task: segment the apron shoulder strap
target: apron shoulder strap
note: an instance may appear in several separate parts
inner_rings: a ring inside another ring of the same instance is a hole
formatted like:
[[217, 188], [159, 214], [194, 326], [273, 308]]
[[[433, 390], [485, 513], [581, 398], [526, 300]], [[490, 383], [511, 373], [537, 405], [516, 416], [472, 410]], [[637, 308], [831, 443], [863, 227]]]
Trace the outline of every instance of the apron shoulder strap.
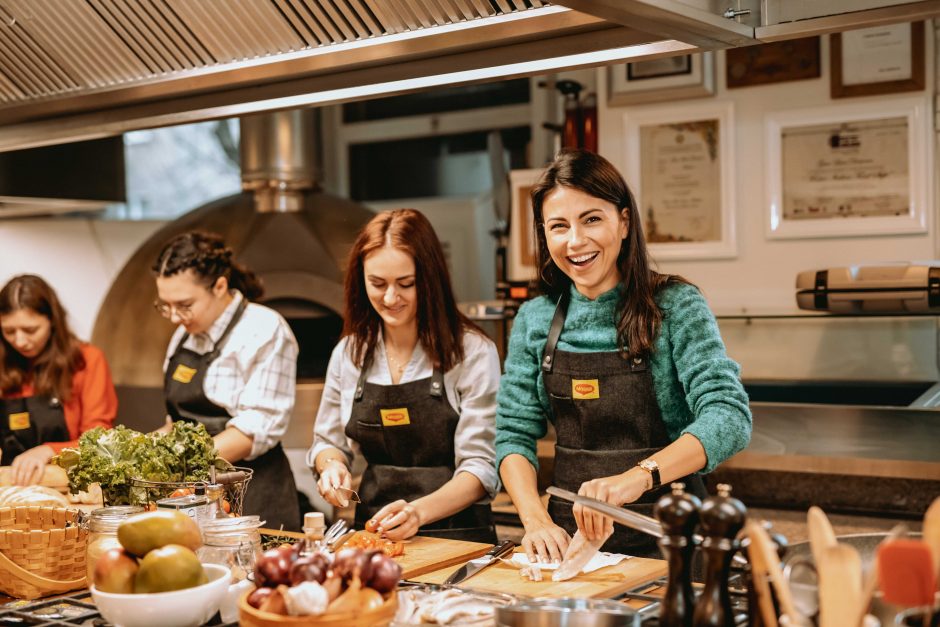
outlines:
[[433, 397], [438, 398], [443, 396], [444, 388], [444, 375], [438, 367], [434, 367], [431, 379], [430, 388], [430, 395]]
[[570, 291], [565, 290], [561, 295], [556, 306], [555, 312], [550, 326], [545, 346], [543, 350], [543, 355], [541, 368], [543, 372], [548, 373], [552, 371], [555, 351], [564, 325], [570, 300]]
[[247, 306], [247, 300], [243, 297], [238, 306], [232, 318], [215, 344], [209, 354], [209, 362], [214, 361], [224, 344], [230, 334], [241, 318]]

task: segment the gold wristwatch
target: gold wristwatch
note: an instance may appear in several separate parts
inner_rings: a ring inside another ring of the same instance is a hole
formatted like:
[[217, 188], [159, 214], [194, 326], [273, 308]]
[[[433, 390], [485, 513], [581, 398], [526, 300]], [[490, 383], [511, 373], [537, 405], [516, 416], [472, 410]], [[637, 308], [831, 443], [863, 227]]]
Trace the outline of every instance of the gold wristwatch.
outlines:
[[638, 467], [650, 474], [652, 482], [651, 489], [655, 489], [661, 486], [660, 469], [657, 462], [652, 459], [644, 459], [637, 464]]

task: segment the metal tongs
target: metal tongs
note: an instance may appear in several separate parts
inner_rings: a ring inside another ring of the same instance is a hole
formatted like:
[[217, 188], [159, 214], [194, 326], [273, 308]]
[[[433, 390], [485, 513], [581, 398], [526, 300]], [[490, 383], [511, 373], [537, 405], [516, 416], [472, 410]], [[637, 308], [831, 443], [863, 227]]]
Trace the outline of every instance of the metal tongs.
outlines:
[[571, 502], [577, 503], [606, 515], [619, 523], [657, 538], [662, 538], [664, 534], [661, 523], [653, 518], [619, 507], [588, 497], [579, 495], [572, 492], [552, 486], [546, 489], [549, 494]]
[[[608, 516], [617, 522], [636, 530], [657, 538], [662, 538], [664, 534], [661, 523], [655, 519], [614, 505], [552, 486], [545, 491], [550, 494], [567, 501], [577, 503]], [[733, 560], [735, 564], [743, 566], [748, 562], [742, 555], [735, 553]], [[694, 537], [697, 543], [703, 539], [697, 533]]]

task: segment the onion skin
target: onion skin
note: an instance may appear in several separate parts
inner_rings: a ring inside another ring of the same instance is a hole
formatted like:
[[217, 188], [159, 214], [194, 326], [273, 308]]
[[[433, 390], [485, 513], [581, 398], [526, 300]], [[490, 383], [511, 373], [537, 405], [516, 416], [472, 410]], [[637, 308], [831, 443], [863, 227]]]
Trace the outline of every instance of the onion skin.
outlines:
[[290, 585], [295, 586], [301, 583], [311, 581], [321, 584], [324, 582], [327, 576], [327, 569], [323, 567], [321, 561], [306, 557], [301, 557], [290, 568], [289, 575]]
[[342, 550], [336, 554], [332, 564], [332, 568], [334, 572], [348, 582], [353, 578], [357, 578], [363, 581], [368, 581], [371, 577], [371, 559], [373, 552], [366, 552], [356, 548], [349, 548]]
[[271, 589], [271, 593], [265, 598], [258, 609], [261, 611], [282, 615], [287, 615], [287, 609], [282, 592], [280, 588]]
[[247, 599], [248, 604], [257, 609], [260, 609], [264, 601], [274, 592], [274, 588], [260, 587], [250, 593]]
[[258, 558], [255, 568], [255, 583], [260, 586], [273, 587], [290, 584], [290, 573], [293, 562], [292, 558], [295, 554], [290, 546], [284, 546], [266, 551]]
[[401, 566], [391, 558], [380, 552], [377, 552], [371, 555], [370, 564], [371, 577], [367, 582], [368, 587], [382, 594], [390, 592], [397, 586], [402, 574]]

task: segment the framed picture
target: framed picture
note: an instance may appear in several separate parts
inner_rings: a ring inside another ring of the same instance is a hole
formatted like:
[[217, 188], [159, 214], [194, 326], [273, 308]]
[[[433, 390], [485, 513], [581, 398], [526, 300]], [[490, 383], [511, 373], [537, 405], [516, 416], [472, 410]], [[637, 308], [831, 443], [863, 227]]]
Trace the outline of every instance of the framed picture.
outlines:
[[507, 278], [512, 281], [525, 281], [537, 277], [536, 258], [536, 239], [534, 219], [530, 194], [532, 188], [545, 169], [526, 169], [510, 171], [511, 205], [510, 232], [509, 236]]
[[885, 25], [830, 35], [831, 98], [839, 98], [924, 90], [925, 86], [925, 27], [923, 22]]
[[731, 102], [712, 102], [653, 108], [624, 114], [627, 176], [636, 198], [650, 252], [656, 259], [728, 258], [736, 256], [734, 187], [732, 172], [733, 162], [733, 106]]
[[929, 126], [930, 109], [926, 98], [903, 98], [892, 100], [880, 99], [877, 104], [855, 103], [823, 108], [770, 113], [766, 119], [768, 213], [765, 232], [768, 238], [804, 238], [899, 234], [927, 232], [932, 168], [932, 141]]
[[701, 53], [660, 58], [610, 66], [608, 70], [608, 104], [614, 106], [707, 96], [715, 94], [714, 52]]
[[730, 49], [726, 50], [726, 82], [728, 88], [738, 88], [817, 78], [821, 76], [820, 49], [820, 38], [811, 37]]

